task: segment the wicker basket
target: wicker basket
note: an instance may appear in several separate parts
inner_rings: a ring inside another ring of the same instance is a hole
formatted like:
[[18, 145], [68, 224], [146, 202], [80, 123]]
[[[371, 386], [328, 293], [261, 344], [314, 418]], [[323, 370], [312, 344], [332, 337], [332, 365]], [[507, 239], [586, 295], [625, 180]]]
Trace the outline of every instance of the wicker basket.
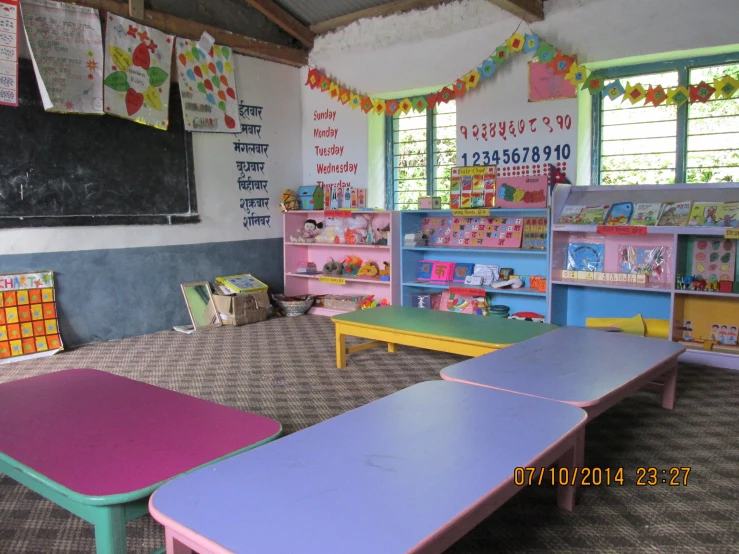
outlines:
[[310, 295], [299, 297], [287, 297], [279, 294], [277, 295], [273, 295], [273, 298], [278, 305], [287, 316], [296, 316], [303, 315], [312, 305], [314, 301], [314, 297]]

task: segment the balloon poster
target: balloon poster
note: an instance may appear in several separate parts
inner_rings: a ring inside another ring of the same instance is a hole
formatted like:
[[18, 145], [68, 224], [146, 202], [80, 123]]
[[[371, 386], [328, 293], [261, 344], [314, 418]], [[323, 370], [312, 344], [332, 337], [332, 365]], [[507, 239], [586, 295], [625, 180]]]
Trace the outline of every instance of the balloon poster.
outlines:
[[239, 121], [239, 110], [233, 66], [233, 54], [230, 47], [215, 45], [207, 52], [201, 51], [195, 41], [178, 38], [176, 65], [179, 77], [185, 127], [189, 131], [224, 133], [241, 132], [237, 128]]
[[124, 18], [109, 14], [107, 18], [104, 90], [104, 108], [106, 114], [114, 115], [165, 130], [168, 126], [168, 117], [171, 63], [174, 37]]

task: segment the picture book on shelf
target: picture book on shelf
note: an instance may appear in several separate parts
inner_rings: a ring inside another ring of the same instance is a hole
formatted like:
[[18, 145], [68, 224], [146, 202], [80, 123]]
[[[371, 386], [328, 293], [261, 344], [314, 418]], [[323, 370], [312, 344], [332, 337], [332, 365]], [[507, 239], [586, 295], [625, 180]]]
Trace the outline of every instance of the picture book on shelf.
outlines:
[[663, 204], [662, 210], [657, 223], [658, 226], [683, 226], [687, 225], [691, 214], [692, 201], [682, 201], [678, 202], [667, 202]]
[[604, 225], [611, 226], [617, 226], [628, 225], [632, 217], [634, 209], [634, 206], [632, 202], [620, 202], [612, 205], [605, 218]]
[[558, 224], [575, 224], [576, 219], [585, 207], [584, 205], [566, 205], [563, 209], [558, 220]]
[[661, 203], [637, 203], [634, 207], [634, 213], [631, 220], [630, 225], [635, 226], [655, 226], [659, 219], [663, 204]]
[[724, 202], [719, 208], [717, 212], [716, 218], [718, 221], [718, 226], [726, 228], [739, 228], [739, 202]]
[[610, 208], [610, 205], [605, 205], [601, 206], [591, 206], [585, 207], [575, 219], [574, 223], [582, 225], [601, 225], [603, 222]]
[[688, 222], [688, 226], [697, 227], [709, 227], [718, 226], [718, 209], [724, 205], [720, 202], [694, 202], [692, 206]]

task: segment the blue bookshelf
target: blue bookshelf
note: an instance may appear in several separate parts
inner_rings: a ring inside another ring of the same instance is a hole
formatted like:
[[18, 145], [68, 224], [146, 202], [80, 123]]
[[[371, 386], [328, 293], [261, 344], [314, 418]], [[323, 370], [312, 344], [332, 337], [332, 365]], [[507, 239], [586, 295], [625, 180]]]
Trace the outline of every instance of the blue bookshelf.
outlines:
[[[401, 305], [410, 307], [413, 293], [426, 292], [440, 292], [451, 287], [464, 287], [461, 283], [440, 284], [417, 281], [418, 265], [421, 260], [432, 260], [445, 262], [491, 264], [512, 268], [516, 275], [529, 276], [538, 275], [548, 279], [550, 246], [543, 250], [536, 250], [484, 247], [447, 247], [435, 245], [408, 247], [403, 247], [404, 235], [421, 231], [423, 219], [429, 217], [453, 217], [451, 210], [410, 210], [400, 212], [400, 235]], [[548, 294], [530, 288], [508, 289], [494, 289], [490, 287], [469, 287], [473, 288], [485, 288], [490, 303], [508, 305], [511, 313], [526, 311], [535, 312], [546, 316], [548, 312]], [[550, 229], [549, 209], [498, 209], [490, 209], [490, 217], [539, 218], [546, 218]]]

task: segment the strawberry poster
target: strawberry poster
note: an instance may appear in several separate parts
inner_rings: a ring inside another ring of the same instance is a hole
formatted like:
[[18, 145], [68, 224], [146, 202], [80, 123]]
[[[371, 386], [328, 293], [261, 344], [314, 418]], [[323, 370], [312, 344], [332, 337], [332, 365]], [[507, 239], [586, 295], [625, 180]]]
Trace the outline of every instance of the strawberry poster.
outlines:
[[239, 118], [239, 110], [233, 66], [233, 54], [230, 47], [215, 45], [207, 52], [202, 51], [195, 41], [177, 38], [177, 59], [176, 66], [178, 71], [185, 127], [187, 131], [232, 133], [241, 131], [236, 129]]
[[174, 37], [154, 29], [108, 13], [106, 35], [106, 52], [104, 77], [104, 113], [118, 116], [161, 129], [166, 130], [169, 122], [168, 117], [171, 63]]

